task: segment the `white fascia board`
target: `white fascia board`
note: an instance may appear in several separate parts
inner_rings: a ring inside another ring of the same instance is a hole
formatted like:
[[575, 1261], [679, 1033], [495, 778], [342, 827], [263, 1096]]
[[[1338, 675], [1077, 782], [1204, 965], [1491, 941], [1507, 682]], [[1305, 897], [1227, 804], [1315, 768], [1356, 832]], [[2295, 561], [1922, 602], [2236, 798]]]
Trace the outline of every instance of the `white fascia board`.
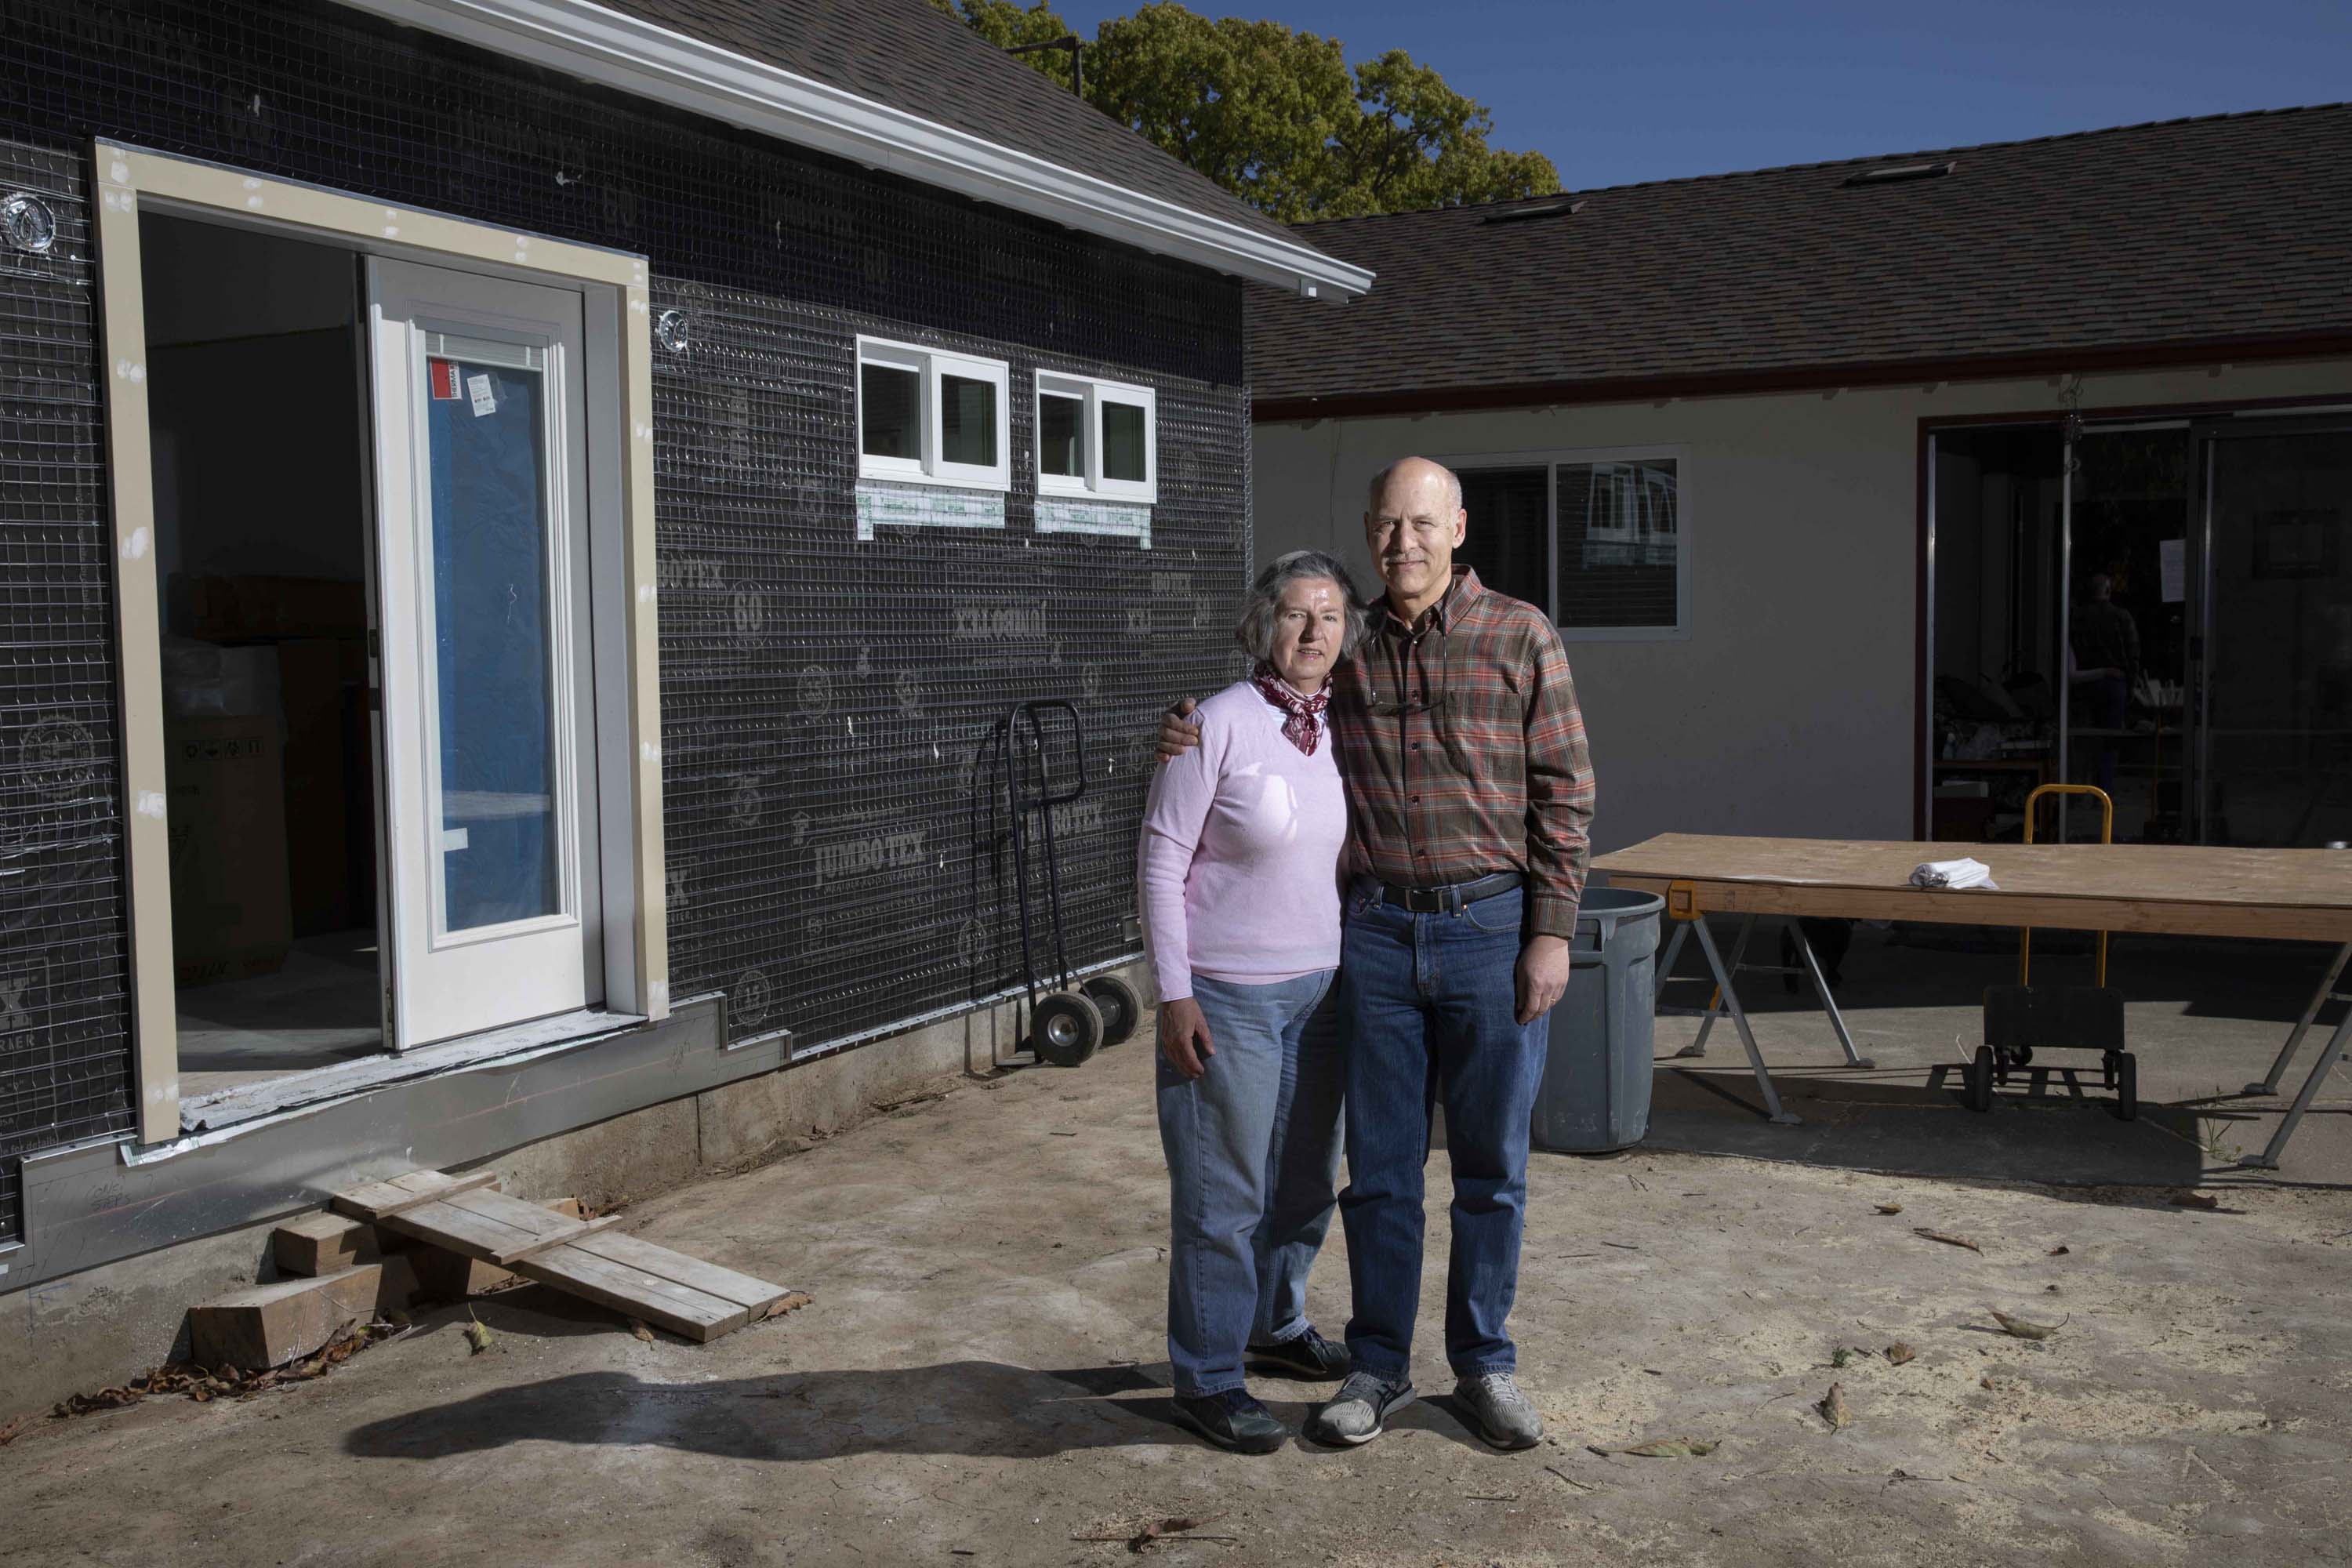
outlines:
[[1314, 298], [1342, 300], [1367, 292], [1374, 274], [1318, 251], [1069, 169], [583, 0], [341, 0], [348, 6], [567, 74], [1129, 245]]

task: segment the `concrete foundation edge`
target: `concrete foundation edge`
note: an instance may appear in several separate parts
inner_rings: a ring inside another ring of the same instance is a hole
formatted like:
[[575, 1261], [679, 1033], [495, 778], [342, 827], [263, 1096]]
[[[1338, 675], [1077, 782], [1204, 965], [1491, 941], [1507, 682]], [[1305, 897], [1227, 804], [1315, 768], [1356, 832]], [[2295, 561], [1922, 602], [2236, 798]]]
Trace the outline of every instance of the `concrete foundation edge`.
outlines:
[[[186, 1352], [185, 1310], [191, 1304], [276, 1278], [268, 1236], [278, 1222], [316, 1207], [331, 1191], [419, 1165], [498, 1169], [505, 1190], [535, 1201], [575, 1194], [596, 1205], [652, 1196], [699, 1177], [748, 1168], [849, 1127], [894, 1098], [943, 1077], [982, 1074], [1018, 1047], [1013, 1006], [1003, 1003], [791, 1066], [779, 1041], [725, 1050], [718, 1008], [683, 1009], [667, 1026], [601, 1045], [592, 1063], [559, 1053], [516, 1068], [488, 1067], [365, 1096], [190, 1154], [193, 1165], [126, 1168], [113, 1144], [26, 1162], [27, 1204], [70, 1208], [70, 1218], [37, 1233], [47, 1276], [0, 1294], [0, 1419], [45, 1408], [70, 1394], [120, 1384]], [[671, 1097], [593, 1118], [594, 1094], [639, 1091], [666, 1068], [677, 1090]], [[136, 1246], [139, 1232], [187, 1225], [207, 1212], [226, 1217], [212, 1234]], [[1115, 971], [1150, 1001], [1149, 966], [1139, 963]], [[22, 1279], [29, 1247], [5, 1260]], [[469, 1135], [491, 1146], [457, 1152]], [[1122, 1049], [1151, 1048], [1142, 1034]], [[493, 1084], [497, 1110], [483, 1115]]]

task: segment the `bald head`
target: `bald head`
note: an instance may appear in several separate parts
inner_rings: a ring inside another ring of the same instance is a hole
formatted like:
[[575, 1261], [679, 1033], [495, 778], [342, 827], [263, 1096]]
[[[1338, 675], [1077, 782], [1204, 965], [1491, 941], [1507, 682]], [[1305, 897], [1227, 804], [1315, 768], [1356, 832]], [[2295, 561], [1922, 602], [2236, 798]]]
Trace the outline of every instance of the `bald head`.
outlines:
[[1409, 457], [1392, 463], [1375, 475], [1369, 488], [1365, 521], [1367, 546], [1385, 584], [1391, 607], [1408, 622], [1442, 598], [1452, 582], [1453, 553], [1467, 534], [1460, 479], [1444, 467], [1423, 458]]
[[1444, 487], [1443, 493], [1453, 510], [1457, 512], [1463, 510], [1463, 492], [1459, 477], [1450, 469], [1430, 459], [1416, 455], [1395, 460], [1374, 474], [1368, 487], [1368, 509], [1378, 510], [1389, 488], [1395, 483], [1416, 488], [1434, 480]]

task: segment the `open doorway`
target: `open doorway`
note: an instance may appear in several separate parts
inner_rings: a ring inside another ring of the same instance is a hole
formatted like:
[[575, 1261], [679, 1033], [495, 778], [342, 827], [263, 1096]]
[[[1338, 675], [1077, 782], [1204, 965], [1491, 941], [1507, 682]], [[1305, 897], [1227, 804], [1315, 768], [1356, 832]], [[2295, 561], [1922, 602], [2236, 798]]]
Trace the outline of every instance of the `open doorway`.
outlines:
[[[2021, 835], [2027, 793], [2049, 782], [2095, 785], [2114, 800], [2117, 840], [2306, 848], [2352, 838], [2352, 431], [2341, 416], [2228, 415], [2084, 426], [2070, 446], [2056, 422], [1935, 432], [1930, 835], [1942, 841], [2013, 840]], [[2092, 803], [2079, 798], [2042, 813], [2036, 837], [2096, 837], [2100, 822]]]
[[369, 479], [358, 257], [349, 250], [152, 213], [141, 216], [163, 662], [176, 1007], [182, 1093], [192, 1097], [374, 1053], [383, 1047], [383, 975], [378, 932], [376, 763], [369, 711]]
[[[2183, 725], [2191, 443], [2185, 421], [2157, 427], [2085, 429], [2070, 447], [2056, 423], [1937, 433], [1931, 837], [1952, 841], [2013, 840], [2022, 837], [2026, 797], [2036, 785], [2063, 782], [2100, 787], [2114, 800], [2117, 841], [2175, 842], [2184, 837], [2189, 745]], [[2036, 837], [2096, 837], [2101, 830], [2095, 804], [2080, 798], [2043, 807]]]

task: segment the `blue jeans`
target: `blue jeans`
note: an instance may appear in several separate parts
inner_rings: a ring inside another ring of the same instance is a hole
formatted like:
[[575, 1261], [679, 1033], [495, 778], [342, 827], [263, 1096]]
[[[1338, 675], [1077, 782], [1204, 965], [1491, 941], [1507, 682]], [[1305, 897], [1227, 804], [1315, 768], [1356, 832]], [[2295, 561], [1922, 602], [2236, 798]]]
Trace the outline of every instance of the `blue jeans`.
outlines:
[[1352, 1266], [1354, 1313], [1347, 1338], [1357, 1368], [1391, 1380], [1407, 1375], [1420, 1291], [1424, 1231], [1424, 1177], [1433, 1101], [1443, 1097], [1453, 1189], [1445, 1337], [1448, 1362], [1458, 1377], [1516, 1370], [1516, 1348], [1505, 1331], [1517, 1282], [1531, 1114], [1546, 1061], [1547, 1020], [1522, 1026], [1516, 1020], [1516, 967], [1523, 944], [1524, 892], [1516, 890], [1476, 901], [1456, 913], [1409, 913], [1359, 890], [1346, 906], [1339, 994], [1340, 1025], [1349, 1047], [1345, 1124], [1350, 1184], [1339, 1201]]
[[1342, 1076], [1328, 970], [1272, 984], [1235, 984], [1193, 976], [1193, 995], [1208, 1026], [1213, 1050], [1199, 1080], [1183, 1079], [1157, 1052], [1157, 1104], [1172, 1193], [1167, 1342], [1176, 1393], [1191, 1398], [1244, 1386], [1243, 1359], [1248, 1343], [1286, 1341], [1306, 1331], [1306, 1279], [1328, 1227], [1334, 1201]]

